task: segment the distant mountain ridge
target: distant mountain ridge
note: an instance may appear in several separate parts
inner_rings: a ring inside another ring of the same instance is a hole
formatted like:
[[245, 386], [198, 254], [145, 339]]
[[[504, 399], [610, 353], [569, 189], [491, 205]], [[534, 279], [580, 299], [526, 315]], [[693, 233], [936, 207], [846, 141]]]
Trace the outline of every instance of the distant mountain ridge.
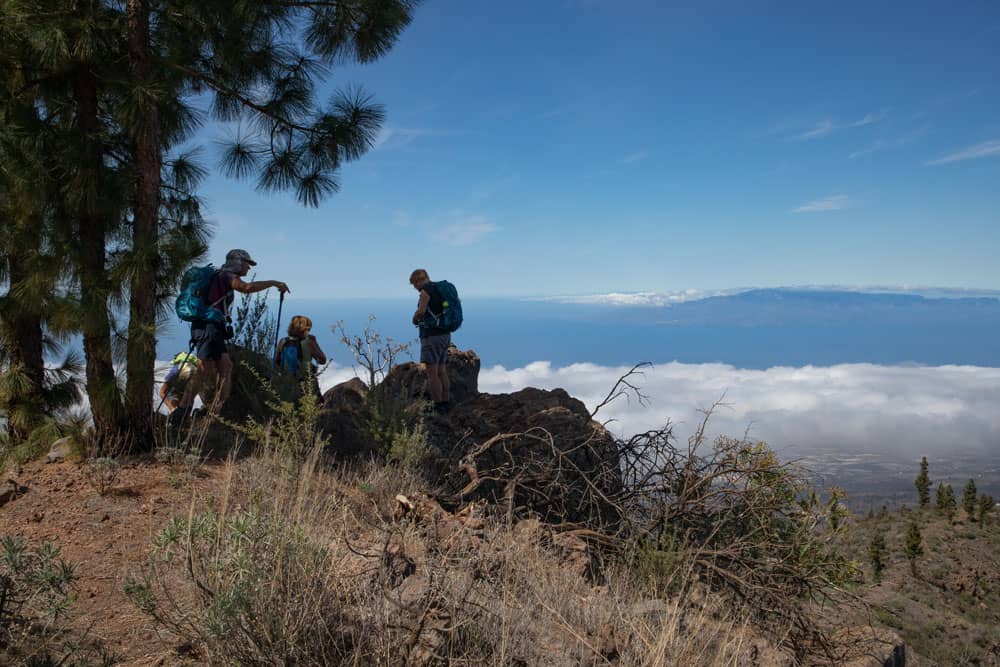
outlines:
[[648, 307], [657, 306], [667, 306], [721, 297], [738, 296], [742, 294], [766, 292], [796, 294], [844, 294], [916, 296], [931, 299], [950, 299], [983, 298], [1000, 300], [1000, 290], [977, 288], [878, 286], [805, 285], [768, 288], [754, 287], [743, 287], [711, 290], [691, 289], [663, 292], [652, 291], [630, 292], [611, 292], [599, 294], [534, 297], [526, 300], [552, 302], [570, 305], [595, 305]]
[[632, 308], [642, 321], [654, 320], [662, 324], [704, 324], [753, 326], [758, 325], [825, 324], [938, 325], [947, 322], [953, 324], [965, 321], [979, 325], [986, 323], [1000, 324], [1000, 298], [984, 296], [966, 297], [929, 297], [916, 294], [776, 288], [764, 288], [672, 304], [668, 307], [638, 307]]

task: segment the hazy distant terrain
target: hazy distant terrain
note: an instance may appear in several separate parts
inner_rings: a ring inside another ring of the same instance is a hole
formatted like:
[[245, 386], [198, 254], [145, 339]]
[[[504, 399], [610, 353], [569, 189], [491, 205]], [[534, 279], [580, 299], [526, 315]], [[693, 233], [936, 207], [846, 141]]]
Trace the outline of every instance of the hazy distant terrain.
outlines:
[[[453, 338], [459, 347], [475, 349], [486, 365], [500, 364], [508, 368], [543, 360], [559, 365], [586, 362], [607, 365], [631, 364], [638, 361], [729, 364], [741, 368], [761, 369], [776, 366], [831, 365], [845, 363], [903, 364], [1000, 366], [1000, 343], [995, 333], [1000, 329], [1000, 299], [993, 297], [930, 298], [916, 295], [808, 289], [760, 289], [660, 306], [577, 303], [515, 299], [464, 299], [466, 322]], [[291, 296], [284, 305], [284, 325], [292, 314], [308, 314], [315, 322], [314, 331], [339, 361], [348, 361], [328, 327], [342, 319], [351, 331], [360, 331], [370, 313], [378, 316], [377, 328], [400, 341], [416, 337], [409, 322], [416, 298], [364, 300], [298, 300]], [[186, 344], [187, 332], [174, 325], [160, 343], [160, 359]]]
[[[700, 417], [697, 411], [723, 396], [730, 407], [717, 410], [713, 433], [740, 434], [750, 426], [750, 436], [766, 440], [786, 458], [799, 458], [815, 472], [820, 483], [845, 486], [856, 510], [911, 502], [919, 456], [928, 455], [936, 475], [958, 487], [973, 475], [981, 489], [1000, 498], [1000, 352], [1000, 299], [938, 290], [931, 296], [823, 289], [761, 289], [659, 305], [609, 305], [596, 298], [584, 303], [530, 300], [465, 298], [466, 322], [453, 339], [460, 348], [475, 350], [482, 360], [481, 390], [495, 392], [513, 391], [526, 386], [563, 387], [592, 407], [600, 402], [623, 370], [642, 360], [655, 363], [638, 381], [650, 399], [643, 404], [622, 401], [602, 412], [622, 434], [659, 426], [670, 419], [682, 443]], [[369, 314], [377, 315], [376, 328], [400, 341], [416, 336], [409, 323], [416, 297], [404, 299], [305, 301], [290, 297], [284, 305], [283, 324], [294, 314], [309, 314], [320, 341], [336, 362], [323, 382], [328, 385], [352, 375], [346, 351], [329, 330], [329, 324], [342, 319], [349, 332], [361, 332]], [[187, 336], [176, 328], [160, 342], [160, 359], [182, 348]]]

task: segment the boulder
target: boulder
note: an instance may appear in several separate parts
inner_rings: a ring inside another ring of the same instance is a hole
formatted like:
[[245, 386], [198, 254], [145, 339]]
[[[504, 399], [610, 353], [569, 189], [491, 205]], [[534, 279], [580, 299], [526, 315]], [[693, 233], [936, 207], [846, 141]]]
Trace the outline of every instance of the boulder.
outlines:
[[338, 455], [351, 456], [371, 454], [371, 444], [366, 441], [361, 432], [361, 424], [367, 412], [369, 390], [362, 380], [356, 377], [332, 387], [323, 396], [323, 410], [319, 423], [319, 429], [330, 439], [332, 452]]
[[62, 461], [68, 458], [73, 453], [72, 439], [67, 436], [58, 439], [52, 444], [46, 458], [46, 463], [53, 463]]
[[27, 492], [27, 487], [19, 485], [14, 479], [8, 479], [8, 480], [0, 484], [0, 506], [2, 506]]
[[[453, 345], [449, 347], [447, 366], [450, 389], [450, 403], [457, 404], [475, 398], [478, 394], [478, 377], [481, 365], [480, 359], [472, 350], [460, 351]], [[426, 365], [414, 362], [407, 362], [394, 367], [384, 381], [383, 386], [390, 396], [410, 400], [423, 396], [427, 390], [426, 383]]]
[[609, 527], [616, 525], [620, 518], [610, 500], [620, 492], [622, 485], [617, 446], [613, 437], [603, 426], [592, 419], [584, 404], [561, 389], [547, 390], [529, 388], [510, 394], [481, 394], [453, 407], [447, 415], [429, 417], [427, 424], [429, 444], [442, 453], [437, 468], [451, 502], [458, 506], [478, 500], [501, 504], [510, 515], [535, 516], [552, 523], [570, 522]]
[[345, 382], [339, 383], [328, 390], [323, 396], [323, 404], [325, 409], [346, 414], [361, 414], [365, 408], [368, 396], [368, 389], [362, 380], [356, 377]]
[[[478, 376], [482, 363], [473, 351], [449, 350], [448, 372], [451, 383], [451, 408], [447, 414], [428, 413], [424, 423], [428, 448], [435, 457], [428, 470], [445, 489], [440, 499], [452, 513], [475, 502], [500, 503], [507, 513], [520, 517], [535, 516], [546, 522], [614, 526], [620, 519], [611, 499], [620, 493], [622, 484], [617, 445], [610, 433], [591, 417], [585, 405], [562, 389], [546, 390], [529, 388], [510, 394], [479, 394]], [[388, 400], [390, 409], [410, 405], [426, 392], [426, 367], [412, 362], [394, 367], [382, 383], [370, 392], [358, 378], [332, 387], [324, 397], [324, 413], [320, 427], [331, 439], [331, 451], [339, 455], [371, 454], [371, 446], [362, 435], [362, 427], [373, 400]]]

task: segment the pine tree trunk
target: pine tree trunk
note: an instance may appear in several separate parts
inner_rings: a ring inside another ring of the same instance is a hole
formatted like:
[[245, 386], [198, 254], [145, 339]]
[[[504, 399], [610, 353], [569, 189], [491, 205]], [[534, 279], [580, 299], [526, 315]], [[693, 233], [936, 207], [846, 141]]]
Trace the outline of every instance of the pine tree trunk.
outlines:
[[[158, 251], [158, 220], [160, 201], [160, 175], [162, 164], [158, 106], [156, 100], [145, 93], [139, 127], [133, 129], [136, 154], [136, 176], [134, 196], [132, 242], [135, 266], [143, 268], [134, 273], [130, 287], [130, 317], [128, 331], [126, 408], [129, 429], [138, 448], [152, 448], [152, 407], [156, 333], [155, 294], [159, 262]], [[132, 86], [146, 92], [151, 80], [150, 43], [150, 9], [146, 0], [127, 0], [126, 8], [128, 29], [129, 63]]]
[[[12, 338], [12, 344], [8, 351], [11, 370], [16, 369], [23, 373], [28, 381], [26, 391], [12, 395], [4, 407], [8, 414], [40, 412], [42, 408], [42, 395], [44, 383], [44, 370], [42, 336], [42, 320], [40, 314], [31, 309], [22, 307], [11, 294], [14, 286], [26, 278], [26, 270], [22, 260], [24, 253], [10, 253], [8, 265], [10, 289], [3, 318]], [[17, 424], [15, 420], [8, 419], [7, 428], [11, 444], [17, 444], [27, 437], [31, 424]]]
[[118, 434], [122, 417], [121, 399], [113, 364], [111, 340], [111, 322], [108, 312], [109, 289], [108, 284], [106, 248], [108, 225], [100, 201], [105, 166], [103, 152], [98, 137], [100, 130], [97, 105], [97, 80], [90, 70], [84, 68], [75, 76], [75, 93], [77, 105], [77, 129], [83, 143], [82, 168], [92, 171], [95, 184], [93, 198], [84, 196], [82, 208], [75, 217], [78, 238], [81, 300], [81, 327], [86, 365], [86, 388], [90, 404], [96, 439], [99, 447]]

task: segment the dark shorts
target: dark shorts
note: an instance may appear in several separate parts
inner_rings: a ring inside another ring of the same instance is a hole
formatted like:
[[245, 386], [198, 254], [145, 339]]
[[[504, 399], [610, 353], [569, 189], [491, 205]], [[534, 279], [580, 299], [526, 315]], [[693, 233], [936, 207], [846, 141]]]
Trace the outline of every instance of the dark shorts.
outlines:
[[450, 333], [442, 335], [429, 336], [420, 339], [421, 346], [420, 361], [422, 363], [432, 365], [438, 365], [445, 364], [447, 360], [447, 352], [451, 342]]
[[225, 336], [225, 325], [213, 322], [191, 324], [191, 339], [195, 346], [194, 353], [199, 359], [204, 360], [218, 361], [227, 351]]

